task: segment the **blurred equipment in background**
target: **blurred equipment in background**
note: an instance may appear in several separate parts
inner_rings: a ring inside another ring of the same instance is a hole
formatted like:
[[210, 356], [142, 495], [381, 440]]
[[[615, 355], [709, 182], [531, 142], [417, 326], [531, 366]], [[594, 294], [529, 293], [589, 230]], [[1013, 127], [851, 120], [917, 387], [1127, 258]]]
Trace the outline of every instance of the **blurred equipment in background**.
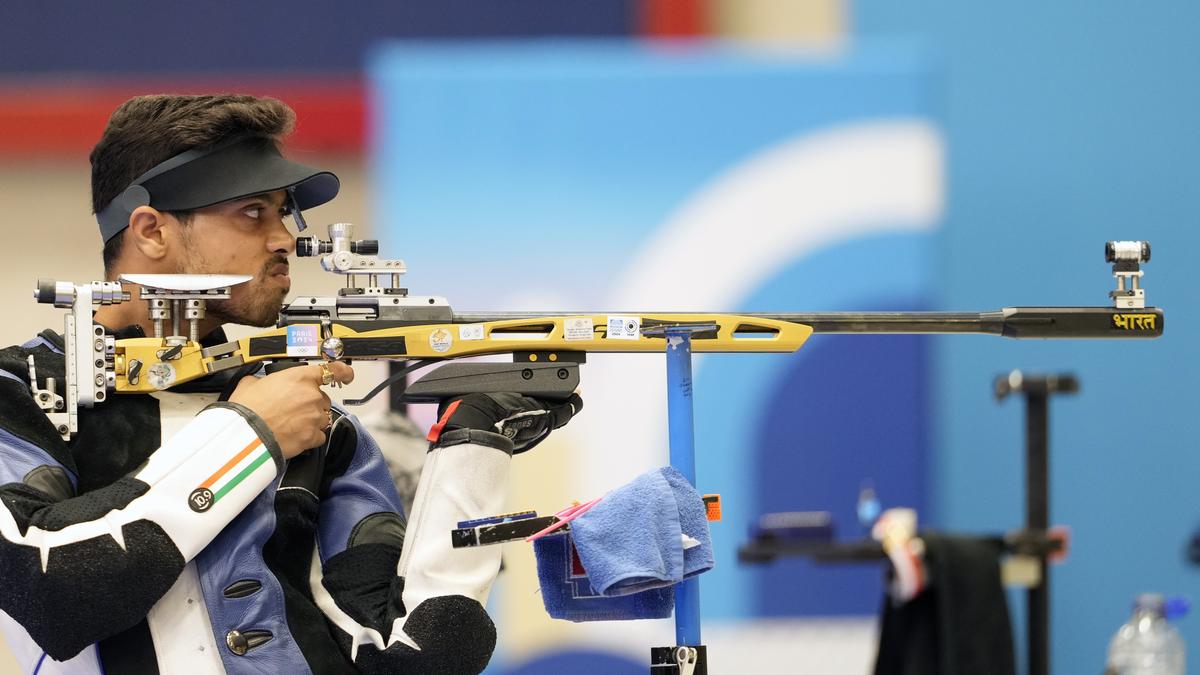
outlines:
[[[1028, 675], [1048, 675], [1050, 618], [1048, 561], [1061, 559], [1066, 549], [1065, 533], [1049, 528], [1049, 398], [1054, 394], [1079, 392], [1079, 380], [1072, 374], [1037, 376], [1015, 370], [994, 380], [993, 388], [998, 401], [1019, 393], [1026, 399], [1026, 522], [1024, 528], [1003, 535], [964, 537], [917, 531], [915, 513], [899, 514], [897, 509], [886, 510], [875, 524], [875, 540], [836, 542], [827, 519], [815, 514], [767, 514], [751, 530], [751, 536], [738, 553], [743, 564], [758, 564], [785, 556], [802, 556], [824, 563], [862, 562], [889, 559], [895, 581], [884, 607], [876, 675], [915, 675], [919, 673], [1014, 673], [1012, 638], [1002, 584], [1027, 587]], [[860, 492], [860, 508], [876, 496]]]
[[882, 512], [881, 503], [874, 489], [872, 482], [866, 481], [860, 490], [856, 508], [856, 513], [860, 526], [869, 533]]
[[[998, 377], [995, 381], [996, 398], [1001, 401], [1012, 394], [1022, 394], [1026, 403], [1026, 454], [1025, 458], [1026, 484], [1026, 535], [1040, 541], [1048, 541], [1050, 489], [1049, 484], [1049, 397], [1062, 393], [1073, 394], [1079, 392], [1079, 382], [1073, 374], [1033, 376], [1014, 370], [1006, 376]], [[1047, 675], [1050, 671], [1050, 626], [1048, 549], [1036, 557], [1038, 568], [1037, 583], [1027, 590], [1027, 628], [1029, 675]], [[1147, 260], [1150, 246], [1145, 244]]]

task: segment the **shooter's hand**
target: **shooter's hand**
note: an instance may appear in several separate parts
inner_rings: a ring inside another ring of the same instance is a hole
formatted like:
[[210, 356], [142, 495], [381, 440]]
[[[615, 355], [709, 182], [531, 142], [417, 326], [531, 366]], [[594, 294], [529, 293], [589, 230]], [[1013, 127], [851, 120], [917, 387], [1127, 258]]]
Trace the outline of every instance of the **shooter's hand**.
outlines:
[[511, 441], [514, 455], [529, 450], [543, 440], [552, 430], [565, 425], [583, 406], [581, 397], [576, 392], [564, 401], [546, 401], [513, 393], [496, 393], [490, 394], [474, 393], [461, 398], [442, 402], [439, 407], [438, 434], [431, 433], [430, 438], [435, 444], [449, 444], [462, 434], [450, 433], [459, 430], [473, 430], [501, 436]]
[[228, 400], [247, 407], [258, 415], [273, 432], [285, 458], [290, 458], [325, 442], [325, 430], [331, 423], [331, 400], [321, 389], [323, 376], [327, 367], [333, 382], [350, 383], [355, 376], [349, 365], [338, 361], [329, 363], [290, 368], [261, 377], [244, 377]]

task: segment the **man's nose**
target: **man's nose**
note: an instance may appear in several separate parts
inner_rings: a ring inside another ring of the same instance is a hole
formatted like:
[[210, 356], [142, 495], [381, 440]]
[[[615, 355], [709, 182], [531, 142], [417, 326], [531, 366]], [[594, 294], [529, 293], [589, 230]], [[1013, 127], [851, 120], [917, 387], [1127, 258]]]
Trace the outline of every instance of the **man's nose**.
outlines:
[[277, 219], [268, 239], [268, 246], [269, 250], [275, 253], [281, 253], [289, 256], [294, 253], [296, 245], [296, 240], [292, 233], [287, 228], [282, 219]]

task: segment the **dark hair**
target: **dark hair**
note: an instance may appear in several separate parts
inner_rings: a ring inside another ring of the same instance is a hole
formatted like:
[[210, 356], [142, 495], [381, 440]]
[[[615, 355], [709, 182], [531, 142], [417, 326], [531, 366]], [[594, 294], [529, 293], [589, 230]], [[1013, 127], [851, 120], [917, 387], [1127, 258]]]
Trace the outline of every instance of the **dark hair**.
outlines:
[[[260, 135], [278, 138], [292, 131], [295, 118], [293, 111], [280, 100], [246, 95], [220, 94], [216, 95], [151, 95], [135, 97], [125, 102], [112, 113], [102, 137], [90, 154], [93, 213], [98, 213], [144, 172], [169, 158], [190, 149], [212, 145], [232, 136], [245, 135]], [[124, 230], [105, 243], [103, 254], [106, 275], [110, 272], [121, 250]], [[185, 220], [188, 213], [174, 213]]]

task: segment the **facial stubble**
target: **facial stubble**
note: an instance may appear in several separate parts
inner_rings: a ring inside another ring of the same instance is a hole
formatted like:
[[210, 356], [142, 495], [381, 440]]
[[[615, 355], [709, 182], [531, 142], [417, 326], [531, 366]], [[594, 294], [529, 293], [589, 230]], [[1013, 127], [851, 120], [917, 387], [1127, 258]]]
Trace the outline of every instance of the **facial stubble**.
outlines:
[[[210, 300], [206, 302], [206, 313], [224, 323], [230, 323], [258, 327], [274, 327], [288, 289], [274, 286], [270, 281], [270, 271], [274, 266], [287, 263], [287, 258], [276, 256], [266, 262], [251, 280], [233, 287], [231, 299], [225, 300]], [[184, 268], [178, 271], [184, 274], [229, 274], [228, 270], [222, 269], [195, 247], [185, 229], [184, 240], [187, 251]]]

